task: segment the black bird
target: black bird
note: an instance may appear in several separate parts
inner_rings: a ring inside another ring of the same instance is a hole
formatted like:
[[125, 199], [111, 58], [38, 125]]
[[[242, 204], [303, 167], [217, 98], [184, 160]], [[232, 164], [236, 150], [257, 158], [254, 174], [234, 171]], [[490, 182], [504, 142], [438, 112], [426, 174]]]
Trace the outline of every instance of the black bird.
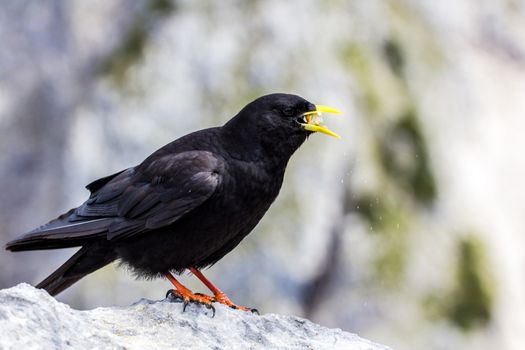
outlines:
[[[251, 309], [237, 306], [201, 273], [200, 269], [214, 264], [239, 244], [244, 237], [255, 227], [278, 195], [289, 159], [312, 132], [321, 132], [332, 136], [340, 137], [321, 124], [321, 112], [340, 114], [338, 110], [325, 106], [315, 105], [296, 95], [284, 94], [272, 94], [261, 97], [250, 103], [223, 126], [201, 130], [182, 137], [157, 150], [139, 165], [97, 180], [85, 186], [91, 193], [89, 199], [77, 208], [72, 209], [46, 224], [8, 243], [6, 250], [19, 251], [81, 247], [71, 258], [36, 286], [56, 295], [85, 276], [118, 259], [129, 266], [140, 276], [151, 277], [166, 276], [174, 285], [173, 295], [186, 302], [199, 302], [211, 307], [211, 303], [216, 301], [234, 308]], [[188, 269], [212, 291], [215, 297], [192, 293], [173, 276], [173, 272], [180, 274]]]

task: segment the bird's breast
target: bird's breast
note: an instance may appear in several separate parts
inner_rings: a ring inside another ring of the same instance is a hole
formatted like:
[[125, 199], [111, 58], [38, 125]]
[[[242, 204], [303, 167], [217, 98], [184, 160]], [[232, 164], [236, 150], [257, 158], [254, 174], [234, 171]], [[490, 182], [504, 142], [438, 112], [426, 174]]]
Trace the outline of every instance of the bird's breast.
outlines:
[[251, 163], [249, 164], [239, 164], [233, 171], [234, 175], [226, 176], [221, 186], [221, 193], [220, 197], [223, 198], [220, 211], [229, 218], [228, 223], [232, 235], [240, 234], [244, 235], [248, 234], [264, 215], [277, 196], [281, 187], [284, 172], [278, 171], [271, 172], [263, 167]]

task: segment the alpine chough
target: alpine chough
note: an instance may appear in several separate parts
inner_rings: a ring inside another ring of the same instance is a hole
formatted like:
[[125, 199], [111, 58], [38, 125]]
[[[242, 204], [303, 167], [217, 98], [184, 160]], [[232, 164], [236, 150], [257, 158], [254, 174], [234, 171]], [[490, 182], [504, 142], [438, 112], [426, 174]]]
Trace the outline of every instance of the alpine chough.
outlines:
[[[81, 247], [71, 258], [37, 286], [44, 289], [52, 295], [56, 295], [85, 276], [116, 260], [126, 263], [140, 276], [152, 277], [165, 276], [174, 284], [172, 295], [185, 301], [202, 303], [210, 307], [213, 301], [244, 310], [253, 310], [237, 306], [201, 273], [200, 269], [214, 264], [239, 244], [244, 237], [252, 231], [278, 195], [288, 161], [292, 155], [312, 133], [317, 132], [340, 137], [321, 124], [321, 112], [340, 114], [336, 108], [313, 104], [298, 96], [287, 94], [270, 94], [259, 98], [249, 104], [223, 126], [205, 129], [184, 136], [159, 149], [138, 165], [99, 179], [86, 186], [91, 194], [88, 200], [46, 224], [8, 243], [6, 250], [19, 251]], [[188, 269], [209, 288], [214, 296], [193, 293], [176, 279], [172, 273], [179, 274]]]

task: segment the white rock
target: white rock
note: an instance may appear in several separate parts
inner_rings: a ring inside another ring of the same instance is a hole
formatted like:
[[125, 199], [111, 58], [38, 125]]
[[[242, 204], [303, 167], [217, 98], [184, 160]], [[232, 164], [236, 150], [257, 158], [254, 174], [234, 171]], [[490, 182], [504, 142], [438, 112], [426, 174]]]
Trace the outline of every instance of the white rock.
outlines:
[[338, 329], [329, 329], [297, 317], [269, 314], [260, 316], [231, 309], [222, 305], [216, 305], [216, 315], [212, 318], [212, 312], [204, 307], [192, 304], [182, 313], [182, 303], [142, 300], [128, 307], [113, 307], [82, 311], [75, 310], [64, 304], [57, 301], [42, 290], [36, 289], [27, 284], [21, 284], [12, 288], [0, 290], [0, 349], [60, 349], [64, 348], [77, 349], [336, 349], [361, 350], [390, 349]]

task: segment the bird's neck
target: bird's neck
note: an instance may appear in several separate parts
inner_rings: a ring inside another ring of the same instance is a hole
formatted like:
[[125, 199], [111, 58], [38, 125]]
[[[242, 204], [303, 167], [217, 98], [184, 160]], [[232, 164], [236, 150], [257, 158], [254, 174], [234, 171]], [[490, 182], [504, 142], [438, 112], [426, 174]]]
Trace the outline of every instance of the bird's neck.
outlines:
[[302, 139], [296, 135], [280, 135], [279, 131], [275, 131], [270, 135], [266, 135], [249, 123], [236, 123], [235, 117], [222, 127], [222, 132], [223, 146], [230, 156], [236, 159], [244, 161], [259, 162], [266, 164], [269, 169], [280, 170], [285, 168], [291, 156], [299, 147], [304, 141], [306, 137]]

